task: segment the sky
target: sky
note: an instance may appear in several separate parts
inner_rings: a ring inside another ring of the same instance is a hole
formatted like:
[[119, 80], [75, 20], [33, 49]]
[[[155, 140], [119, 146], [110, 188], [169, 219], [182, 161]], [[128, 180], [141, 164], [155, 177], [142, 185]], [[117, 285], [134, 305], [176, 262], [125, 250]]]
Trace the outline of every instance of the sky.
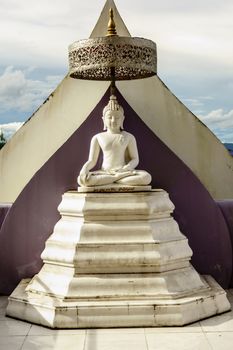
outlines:
[[[153, 40], [157, 43], [158, 63], [158, 75], [175, 95], [197, 116], [209, 127], [222, 142], [233, 142], [233, 0], [121, 0], [115, 0], [116, 6], [132, 36], [138, 36]], [[105, 3], [105, 0], [91, 0], [87, 1], [75, 0], [0, 0], [0, 45], [1, 49], [0, 62], [0, 127], [7, 139], [26, 121], [56, 87], [68, 72], [68, 45], [79, 39], [88, 38], [96, 22]]]

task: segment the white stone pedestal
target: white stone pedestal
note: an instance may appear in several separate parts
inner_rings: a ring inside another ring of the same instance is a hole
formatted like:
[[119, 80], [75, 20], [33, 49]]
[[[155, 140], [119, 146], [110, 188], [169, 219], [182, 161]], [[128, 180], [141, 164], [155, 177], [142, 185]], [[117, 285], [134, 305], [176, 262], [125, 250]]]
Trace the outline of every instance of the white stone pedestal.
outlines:
[[85, 193], [71, 192], [65, 193], [58, 209], [62, 217], [55, 226], [53, 233], [47, 241], [42, 257], [44, 265], [39, 273], [30, 280], [23, 280], [9, 298], [6, 315], [54, 328], [146, 327], [182, 325], [230, 310], [230, 306], [224, 290], [209, 276], [201, 277], [189, 263], [192, 252], [184, 235], [180, 232], [177, 224], [171, 216], [174, 206], [165, 191], [160, 190], [126, 193]]

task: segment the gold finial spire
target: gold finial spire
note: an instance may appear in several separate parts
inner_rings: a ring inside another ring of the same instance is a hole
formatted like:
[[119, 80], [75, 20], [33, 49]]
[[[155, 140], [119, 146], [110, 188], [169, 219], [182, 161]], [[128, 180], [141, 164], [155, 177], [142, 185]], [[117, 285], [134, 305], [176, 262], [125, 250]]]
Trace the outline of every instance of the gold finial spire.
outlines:
[[109, 16], [108, 29], [106, 36], [115, 36], [117, 35], [116, 26], [114, 21], [114, 17], [113, 10], [111, 7], [109, 11]]

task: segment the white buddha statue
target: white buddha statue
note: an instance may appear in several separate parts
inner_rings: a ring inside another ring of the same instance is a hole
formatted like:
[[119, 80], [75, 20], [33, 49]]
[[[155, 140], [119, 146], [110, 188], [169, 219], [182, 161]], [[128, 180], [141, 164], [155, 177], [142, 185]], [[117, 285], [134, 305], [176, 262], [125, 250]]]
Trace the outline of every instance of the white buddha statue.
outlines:
[[[139, 159], [136, 141], [133, 135], [123, 130], [124, 112], [123, 108], [119, 104], [115, 96], [112, 95], [108, 104], [103, 111], [104, 132], [94, 135], [91, 141], [88, 161], [83, 166], [78, 177], [78, 184], [82, 187], [87, 187], [108, 185], [125, 186], [144, 186], [150, 184], [151, 180], [151, 175], [145, 171], [135, 169], [139, 163]], [[101, 169], [96, 171], [90, 171], [96, 166], [100, 151], [101, 149], [103, 153], [103, 161]]]

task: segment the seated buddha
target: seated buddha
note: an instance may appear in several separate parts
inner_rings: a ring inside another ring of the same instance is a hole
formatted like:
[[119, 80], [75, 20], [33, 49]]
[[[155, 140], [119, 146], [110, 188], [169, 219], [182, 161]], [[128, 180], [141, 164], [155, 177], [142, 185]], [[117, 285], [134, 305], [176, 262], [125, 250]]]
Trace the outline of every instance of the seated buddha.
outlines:
[[[101, 186], [115, 184], [125, 186], [143, 186], [148, 185], [151, 181], [151, 175], [145, 171], [136, 169], [139, 161], [137, 146], [135, 137], [131, 134], [123, 130], [124, 112], [123, 108], [119, 104], [115, 96], [112, 95], [108, 104], [103, 111], [104, 132], [94, 135], [91, 141], [88, 161], [83, 166], [78, 177], [78, 184], [82, 187]], [[96, 166], [100, 152], [101, 150], [103, 154], [103, 162], [100, 170], [90, 171]]]

